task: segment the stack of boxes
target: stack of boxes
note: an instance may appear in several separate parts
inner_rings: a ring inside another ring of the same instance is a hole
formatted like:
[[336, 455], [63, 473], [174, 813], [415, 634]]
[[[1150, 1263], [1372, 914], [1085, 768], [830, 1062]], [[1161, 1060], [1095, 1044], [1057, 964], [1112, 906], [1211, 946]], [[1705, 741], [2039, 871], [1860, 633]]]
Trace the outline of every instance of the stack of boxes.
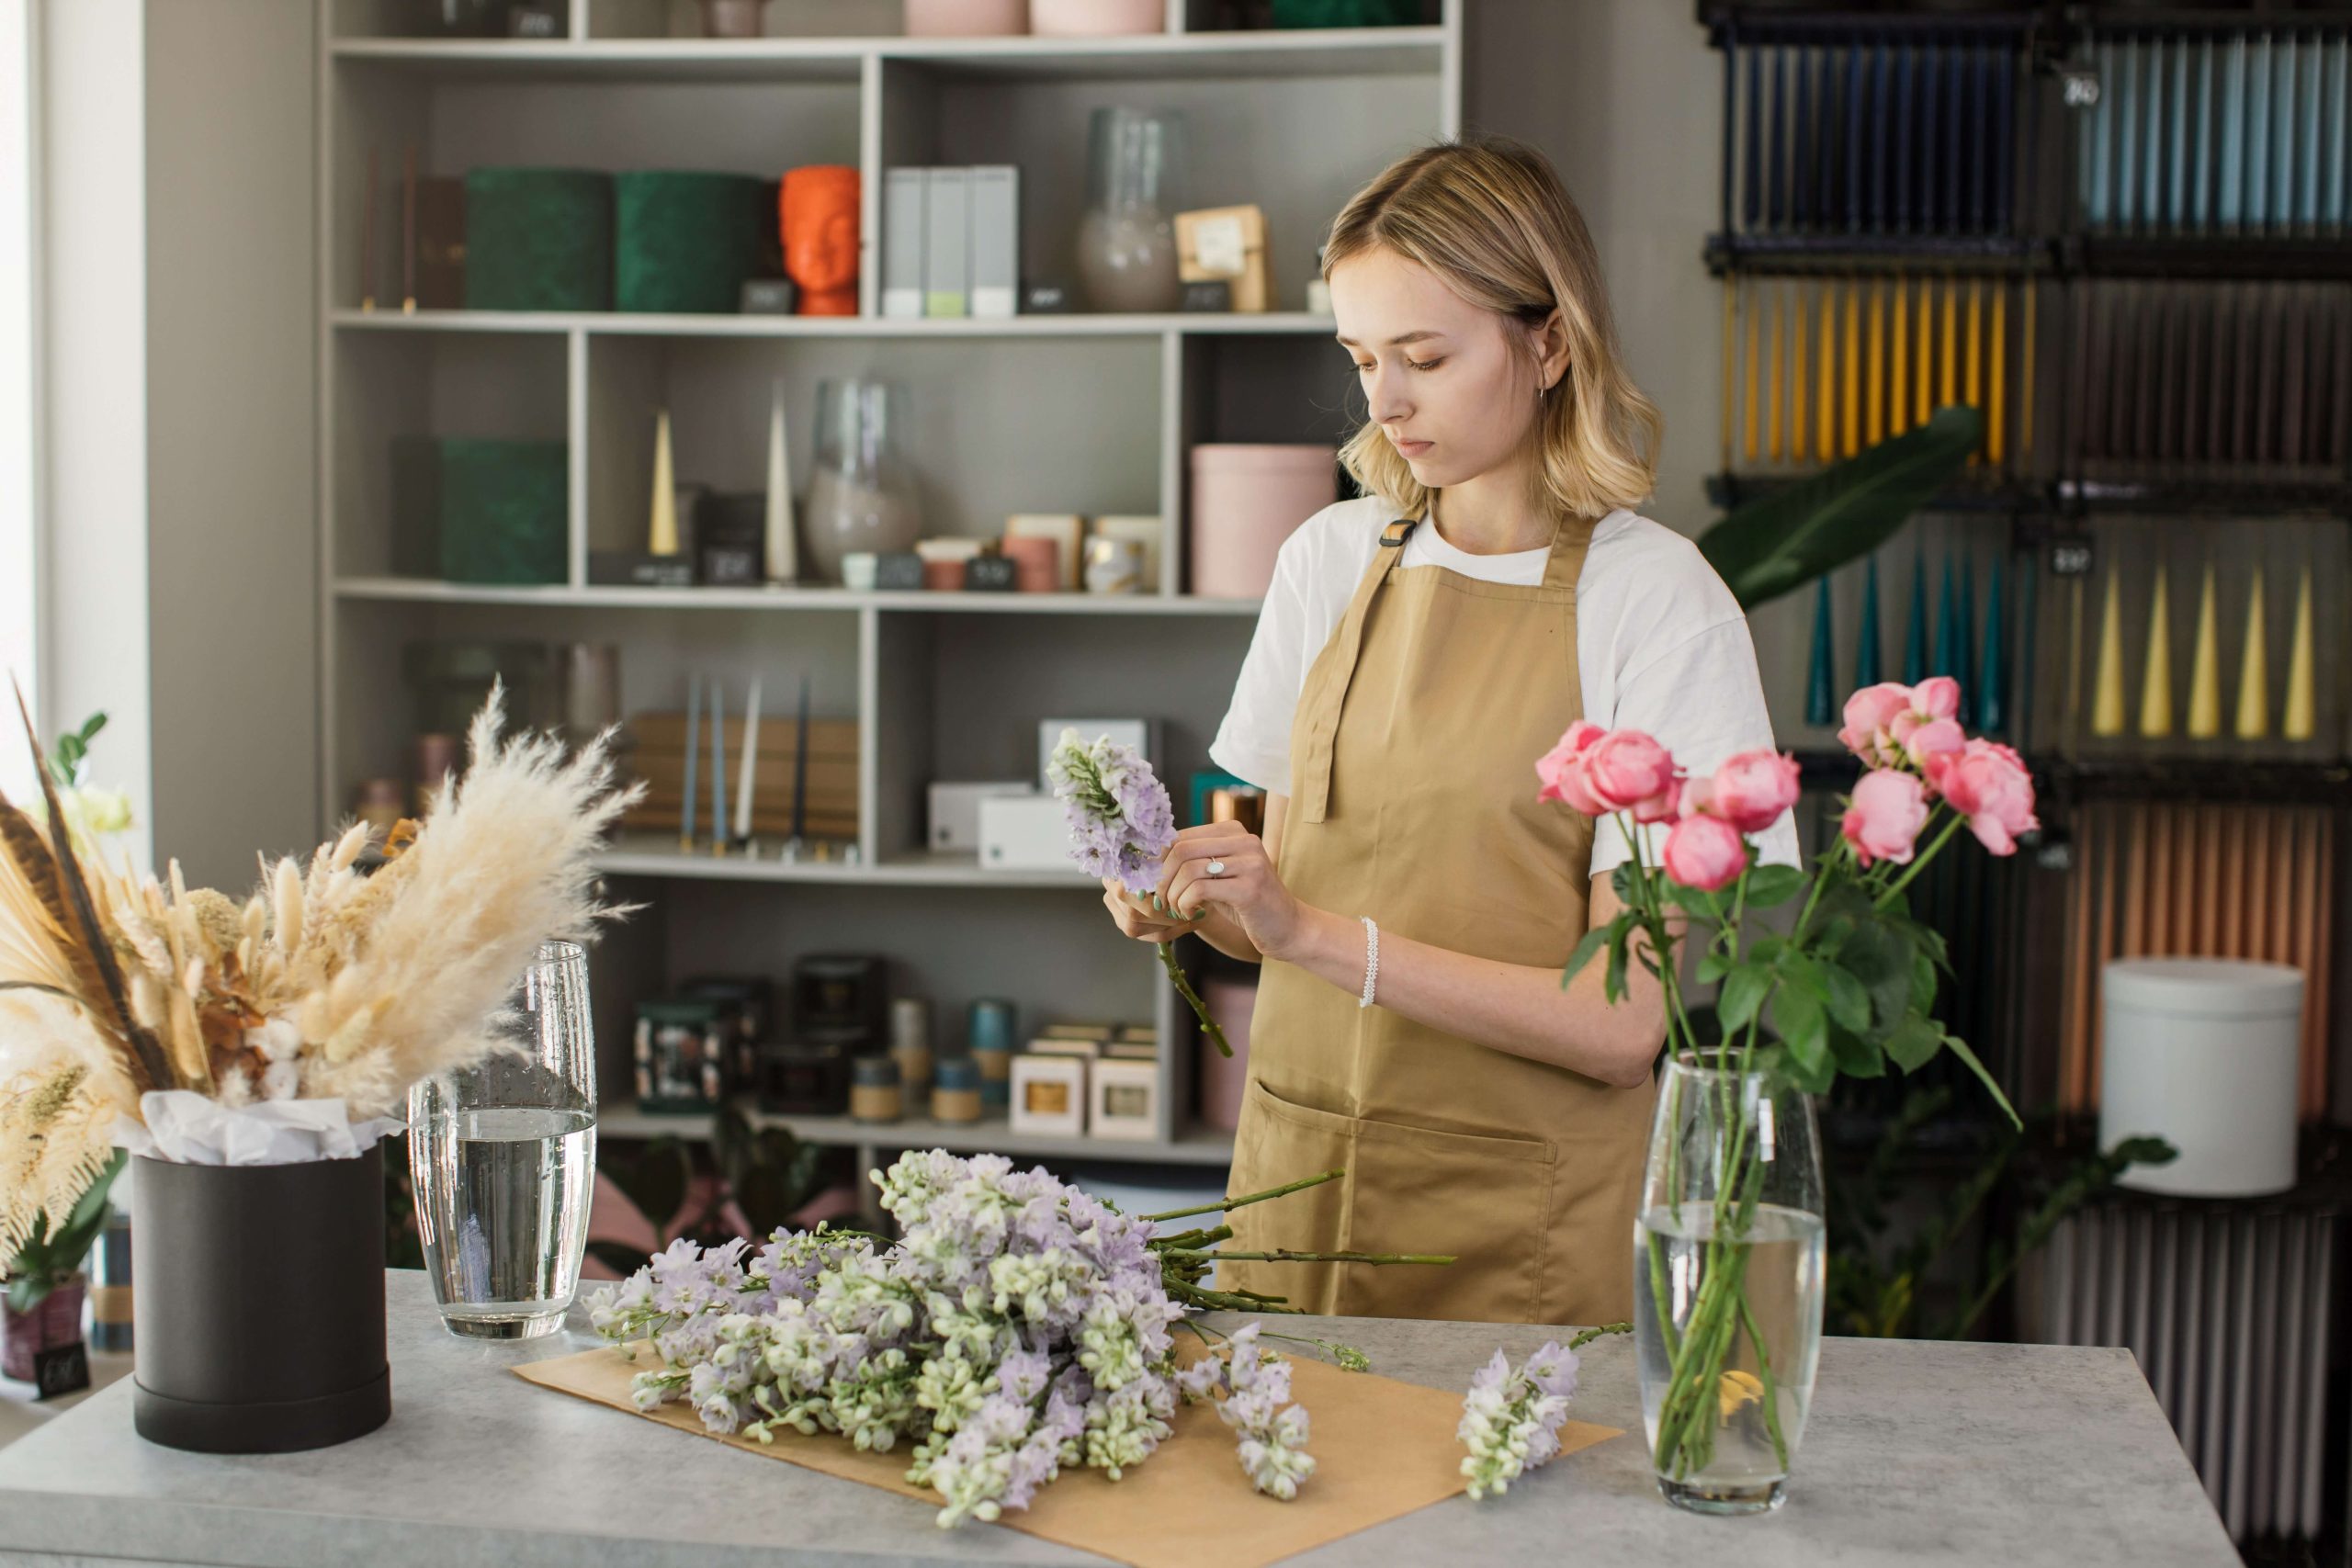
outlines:
[[944, 317], [1010, 318], [1017, 313], [1020, 274], [1018, 169], [1011, 164], [961, 167], [898, 167], [886, 171], [883, 197], [883, 315], [893, 318]]

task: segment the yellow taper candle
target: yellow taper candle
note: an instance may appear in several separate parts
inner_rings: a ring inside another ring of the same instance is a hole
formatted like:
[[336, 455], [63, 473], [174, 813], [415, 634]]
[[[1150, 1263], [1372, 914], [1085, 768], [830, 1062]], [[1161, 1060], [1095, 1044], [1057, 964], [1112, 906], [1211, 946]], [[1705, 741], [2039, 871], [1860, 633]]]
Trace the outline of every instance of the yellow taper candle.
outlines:
[[2095, 736], [2112, 737], [2122, 735], [2125, 726], [2125, 710], [2119, 575], [2111, 569], [2107, 581], [2094, 674], [2092, 731]]
[[[666, 408], [658, 413], [651, 492], [648, 550], [656, 557], [679, 554], [680, 543], [675, 503], [675, 485], [670, 416]], [[724, 824], [720, 824], [720, 836], [724, 836]]]
[[2143, 738], [2161, 738], [2172, 734], [2172, 697], [2169, 658], [2170, 639], [2167, 583], [2164, 565], [2157, 565], [2151, 598], [2143, 691], [2138, 732]]
[[1989, 462], [1996, 466], [2002, 462], [2004, 452], [2003, 412], [2005, 400], [2006, 286], [1996, 286], [1992, 294], [1986, 412], [1986, 453]]
[[2036, 353], [2035, 322], [2037, 290], [2032, 279], [2028, 278], [2023, 285], [2023, 303], [2021, 329], [2018, 453], [2020, 462], [2030, 457], [2033, 449], [2034, 416], [2033, 405]]
[[1860, 449], [1860, 287], [1858, 278], [1845, 285], [1842, 365], [1842, 420], [1840, 450], [1844, 457], [1853, 457]]
[[1908, 329], [1907, 315], [1909, 288], [1907, 280], [1898, 275], [1894, 280], [1892, 290], [1894, 298], [1891, 333], [1890, 408], [1890, 434], [1901, 434], [1909, 428], [1909, 396], [1907, 376]]
[[1939, 406], [1951, 404], [1957, 398], [1957, 364], [1956, 343], [1958, 293], [1957, 280], [1947, 277], [1943, 284], [1940, 344], [1940, 392]]
[[1745, 289], [1742, 305], [1745, 321], [1745, 354], [1744, 375], [1746, 398], [1744, 414], [1744, 451], [1747, 463], [1755, 463], [1758, 451], [1758, 326], [1757, 319], [1756, 288]]
[[1766, 381], [1770, 389], [1766, 419], [1766, 456], [1770, 462], [1779, 463], [1783, 457], [1781, 387], [1782, 377], [1783, 297], [1787, 291], [1786, 286], [1769, 287], [1770, 298]]
[[1815, 448], [1818, 460], [1826, 463], [1835, 457], [1834, 404], [1836, 365], [1835, 325], [1836, 281], [1825, 279], [1822, 286], [1820, 354], [1816, 413]]
[[1735, 464], [1735, 411], [1736, 386], [1736, 278], [1725, 277], [1723, 288], [1723, 332], [1721, 462], [1724, 469], [1728, 472]]
[[2300, 741], [2313, 739], [2316, 724], [2312, 582], [2308, 567], [2301, 575], [2290, 650], [2286, 694], [2283, 705], [2281, 733], [2288, 739]]
[[2208, 562], [2202, 575], [2194, 641], [2187, 726], [2188, 736], [2198, 740], [2218, 738], [2222, 726], [2215, 581], [2212, 566]]
[[1917, 362], [1915, 371], [1916, 390], [1914, 414], [1915, 423], [1925, 424], [1931, 414], [1931, 365], [1932, 359], [1934, 278], [1924, 278], [1921, 284], [1917, 355]]
[[1883, 434], [1883, 332], [1885, 324], [1885, 305], [1884, 291], [1881, 281], [1873, 279], [1871, 290], [1871, 310], [1864, 376], [1866, 380], [1864, 440], [1870, 445], [1877, 444]]
[[1808, 306], [1804, 281], [1797, 280], [1792, 297], [1791, 386], [1794, 389], [1789, 400], [1790, 453], [1792, 459], [1801, 462], [1806, 458], [1807, 405], [1810, 400], [1807, 375]]
[[[1964, 363], [1962, 401], [1982, 411], [1980, 369], [1982, 321], [1981, 307], [1981, 280], [1972, 276], [1969, 285], [1964, 340]], [[1976, 459], [1976, 454], [1972, 453], [1969, 459], [1973, 464]]]
[[2254, 570], [2250, 589], [2241, 663], [2234, 733], [2241, 739], [2259, 739], [2267, 738], [2267, 638], [2263, 575], [2258, 564]]

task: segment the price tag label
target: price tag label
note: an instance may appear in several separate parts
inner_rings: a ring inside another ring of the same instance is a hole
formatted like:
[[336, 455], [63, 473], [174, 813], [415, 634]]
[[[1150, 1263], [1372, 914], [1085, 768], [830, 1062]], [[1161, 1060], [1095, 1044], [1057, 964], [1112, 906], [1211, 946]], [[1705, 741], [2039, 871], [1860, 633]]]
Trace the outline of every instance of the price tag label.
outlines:
[[2049, 570], [2052, 576], [2061, 578], [2086, 576], [2092, 571], [2095, 561], [2095, 550], [2092, 541], [2087, 536], [2069, 536], [2052, 539], [2049, 546]]

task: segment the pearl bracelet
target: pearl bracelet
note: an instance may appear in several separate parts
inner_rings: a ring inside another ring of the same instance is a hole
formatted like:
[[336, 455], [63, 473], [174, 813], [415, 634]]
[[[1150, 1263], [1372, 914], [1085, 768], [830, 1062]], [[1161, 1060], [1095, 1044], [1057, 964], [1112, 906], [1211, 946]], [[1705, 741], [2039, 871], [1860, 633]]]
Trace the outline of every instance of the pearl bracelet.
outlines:
[[1379, 959], [1378, 928], [1371, 917], [1363, 915], [1361, 919], [1366, 933], [1366, 953], [1363, 987], [1359, 1001], [1360, 1010], [1373, 1006], [1375, 995]]

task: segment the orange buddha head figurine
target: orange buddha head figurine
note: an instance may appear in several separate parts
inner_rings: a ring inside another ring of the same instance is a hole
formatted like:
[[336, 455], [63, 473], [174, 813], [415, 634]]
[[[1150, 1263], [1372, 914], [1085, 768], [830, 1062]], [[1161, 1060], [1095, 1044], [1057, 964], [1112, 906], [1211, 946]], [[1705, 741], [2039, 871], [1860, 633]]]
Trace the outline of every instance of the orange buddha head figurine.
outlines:
[[809, 165], [792, 169], [784, 175], [779, 200], [781, 233], [786, 272], [799, 288], [798, 313], [815, 316], [853, 316], [858, 312], [858, 280], [861, 258], [860, 173], [854, 166]]

